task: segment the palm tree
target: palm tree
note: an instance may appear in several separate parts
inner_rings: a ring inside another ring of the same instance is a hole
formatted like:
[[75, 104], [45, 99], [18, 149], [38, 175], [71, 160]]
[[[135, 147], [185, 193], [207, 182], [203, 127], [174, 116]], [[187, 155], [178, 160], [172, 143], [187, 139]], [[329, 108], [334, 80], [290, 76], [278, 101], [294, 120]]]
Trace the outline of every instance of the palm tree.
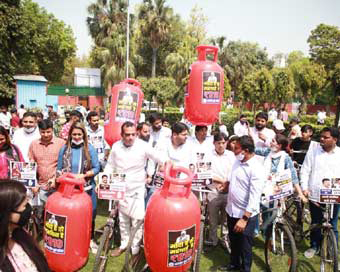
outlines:
[[162, 43], [166, 42], [171, 26], [171, 18], [173, 14], [173, 9], [165, 5], [165, 0], [144, 0], [142, 5], [140, 6], [138, 18], [139, 18], [139, 23], [142, 34], [146, 37], [148, 42], [152, 49], [152, 77], [156, 77], [156, 68], [157, 52], [159, 48]]
[[[103, 76], [103, 84], [110, 90], [113, 84], [118, 82], [125, 78], [126, 54], [126, 44], [127, 10], [128, 4], [126, 0], [97, 0], [97, 2], [92, 4], [88, 7], [89, 17], [87, 17], [87, 23], [90, 34], [94, 41], [97, 53], [97, 57], [101, 65], [101, 69]], [[129, 75], [134, 76], [134, 64], [129, 60]], [[130, 40], [130, 50], [133, 51], [135, 47], [133, 46], [134, 41], [133, 36]], [[133, 57], [138, 58], [135, 54], [131, 54]], [[131, 14], [131, 20], [133, 20], [133, 16]]]

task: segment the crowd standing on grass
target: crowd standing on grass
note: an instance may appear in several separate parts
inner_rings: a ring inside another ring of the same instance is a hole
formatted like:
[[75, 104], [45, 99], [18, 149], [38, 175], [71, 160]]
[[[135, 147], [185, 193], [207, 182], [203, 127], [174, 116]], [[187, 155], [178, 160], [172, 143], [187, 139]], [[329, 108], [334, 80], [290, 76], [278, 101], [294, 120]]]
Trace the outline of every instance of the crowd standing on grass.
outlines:
[[[130, 122], [126, 122], [120, 127], [121, 140], [113, 144], [112, 149], [105, 141], [104, 130], [100, 123], [100, 116], [97, 112], [87, 110], [81, 105], [77, 105], [76, 110], [65, 112], [65, 119], [63, 123], [50, 105], [46, 114], [30, 112], [22, 104], [18, 110], [12, 109], [9, 113], [7, 106], [0, 106], [0, 179], [4, 181], [0, 183], [0, 270], [5, 271], [9, 267], [18, 268], [34, 267], [36, 271], [48, 271], [47, 264], [42, 254], [32, 239], [22, 228], [26, 223], [31, 201], [35, 199], [44, 206], [49, 196], [57, 189], [56, 178], [67, 171], [77, 174], [86, 181], [85, 190], [90, 196], [92, 201], [92, 238], [94, 234], [97, 203], [97, 186], [95, 178], [100, 172], [125, 174], [127, 189], [126, 195], [132, 199], [120, 205], [119, 214], [121, 238], [121, 245], [110, 254], [114, 257], [121, 255], [126, 249], [131, 231], [144, 216], [148, 201], [154, 192], [154, 177], [163, 167], [166, 162], [189, 168], [195, 175], [198, 162], [209, 162], [212, 175], [212, 182], [206, 185], [211, 192], [208, 196], [208, 210], [211, 224], [208, 240], [203, 242], [214, 250], [220, 241], [217, 230], [221, 217], [228, 227], [223, 229], [222, 235], [229, 235], [231, 246], [230, 263], [218, 268], [222, 271], [251, 271], [252, 259], [252, 248], [255, 236], [259, 231], [261, 208], [272, 207], [273, 203], [265, 205], [261, 201], [268, 181], [274, 175], [286, 170], [290, 173], [295, 192], [303, 202], [309, 202], [312, 224], [322, 222], [322, 214], [320, 205], [314, 203], [318, 201], [318, 192], [323, 178], [340, 178], [340, 169], [337, 164], [340, 160], [339, 135], [338, 129], [326, 127], [321, 130], [320, 143], [312, 140], [314, 130], [311, 124], [300, 127], [298, 118], [289, 119], [289, 130], [283, 124], [288, 121], [288, 113], [282, 109], [279, 114], [274, 107], [268, 112], [259, 112], [255, 117], [253, 128], [244, 114], [240, 114], [239, 119], [233, 126], [233, 132], [228, 130], [221, 120], [215, 125], [217, 129], [209, 133], [208, 126], [195, 126], [192, 136], [187, 122], [176, 122], [172, 124], [158, 113], [150, 114], [147, 121], [140, 122], [137, 126]], [[19, 182], [11, 181], [10, 161], [37, 163], [37, 187], [27, 190]], [[305, 258], [311, 258], [320, 250], [321, 232], [317, 230], [312, 232], [310, 248], [305, 252]], [[132, 255], [138, 254], [143, 233], [142, 224], [132, 242]], [[338, 240], [337, 225], [338, 221], [339, 205], [334, 205], [331, 223]], [[318, 124], [324, 124], [325, 116], [323, 111], [318, 113]], [[91, 251], [95, 253], [97, 249], [96, 242], [92, 239], [90, 244]], [[268, 126], [268, 121], [272, 122], [272, 128]]]

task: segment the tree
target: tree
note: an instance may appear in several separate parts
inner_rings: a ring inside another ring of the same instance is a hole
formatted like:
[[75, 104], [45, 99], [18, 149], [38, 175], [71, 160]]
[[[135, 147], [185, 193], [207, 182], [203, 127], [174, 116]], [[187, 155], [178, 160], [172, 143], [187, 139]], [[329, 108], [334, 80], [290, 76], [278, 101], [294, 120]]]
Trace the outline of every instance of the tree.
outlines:
[[314, 103], [316, 97], [323, 89], [325, 85], [326, 79], [326, 72], [322, 65], [317, 64], [312, 62], [306, 58], [295, 62], [289, 67], [293, 73], [295, 85], [295, 93], [296, 97], [302, 102], [300, 107], [299, 114], [306, 114], [307, 106], [307, 101]]
[[332, 26], [324, 24], [320, 24], [315, 29], [311, 31], [308, 41], [310, 49], [310, 53], [312, 60], [320, 64], [324, 65], [327, 75], [328, 85], [331, 89], [333, 94], [333, 101], [335, 101], [337, 106], [335, 122], [334, 126], [338, 126], [340, 113], [340, 90], [338, 78], [338, 72], [340, 60], [340, 29], [336, 26]]
[[289, 53], [287, 59], [287, 64], [288, 66], [294, 63], [295, 62], [299, 61], [305, 58], [304, 53], [301, 51], [293, 51]]
[[146, 96], [150, 102], [151, 101], [155, 98], [158, 104], [161, 105], [162, 109], [162, 113], [164, 113], [165, 105], [168, 105], [171, 101], [173, 97], [177, 96], [179, 90], [174, 79], [169, 77], [155, 77], [147, 79], [148, 78], [141, 77], [137, 79], [141, 82], [142, 88], [145, 94], [145, 98]]
[[224, 67], [225, 72], [230, 82], [231, 87], [233, 92], [237, 96], [239, 91], [239, 87], [245, 77], [249, 74], [255, 71], [264, 67], [270, 69], [273, 67], [273, 61], [269, 60], [268, 55], [265, 49], [260, 48], [258, 44], [254, 43], [238, 41], [231, 41], [221, 50], [220, 57], [220, 63], [222, 67]]
[[250, 101], [253, 105], [253, 109], [254, 117], [257, 107], [261, 104], [267, 102], [273, 96], [274, 84], [272, 76], [269, 70], [264, 67], [259, 70], [249, 74], [245, 77], [240, 86], [240, 91], [239, 98], [244, 101]]
[[276, 68], [272, 70], [272, 74], [274, 86], [274, 95], [270, 97], [272, 98], [269, 100], [276, 103], [276, 105], [282, 106], [280, 105], [288, 103], [292, 100], [294, 94], [295, 86], [294, 79], [292, 74], [290, 70], [286, 68]]
[[8, 97], [13, 95], [13, 76], [20, 73], [25, 74], [40, 74], [44, 76], [52, 83], [60, 80], [63, 74], [65, 67], [65, 62], [74, 56], [76, 49], [75, 40], [71, 28], [47, 12], [37, 4], [29, 0], [21, 1], [1, 1], [0, 6], [0, 39], [1, 43], [0, 52], [0, 85], [3, 91], [1, 94]]
[[166, 0], [144, 0], [142, 5], [140, 6], [139, 15], [138, 14], [140, 28], [142, 35], [144, 35], [152, 49], [152, 71], [151, 76], [154, 77], [156, 76], [156, 68], [157, 52], [160, 46], [168, 40], [169, 33], [171, 29], [171, 18], [173, 14], [172, 8], [165, 5]]
[[[110, 90], [112, 85], [124, 79], [125, 78], [126, 64], [126, 49], [127, 7], [127, 1], [121, 0], [97, 0], [97, 2], [91, 4], [88, 8], [89, 15], [87, 18], [87, 23], [89, 30], [91, 36], [95, 42], [95, 46], [92, 51], [91, 56], [91, 63], [100, 67], [103, 75], [103, 83], [107, 90]], [[130, 48], [129, 73], [130, 76], [134, 76], [134, 60], [138, 60], [138, 56], [135, 52], [135, 43], [133, 30], [131, 30]], [[134, 21], [134, 17], [132, 14], [130, 18], [132, 26]]]

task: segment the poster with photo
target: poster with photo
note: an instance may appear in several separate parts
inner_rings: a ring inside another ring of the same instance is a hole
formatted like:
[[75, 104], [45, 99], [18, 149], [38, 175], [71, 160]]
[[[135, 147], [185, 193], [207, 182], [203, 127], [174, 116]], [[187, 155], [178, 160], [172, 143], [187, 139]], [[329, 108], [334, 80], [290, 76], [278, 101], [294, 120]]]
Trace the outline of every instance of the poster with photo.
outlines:
[[99, 175], [98, 194], [98, 198], [100, 199], [111, 200], [122, 200], [125, 198], [126, 188], [125, 177], [127, 176], [124, 174], [120, 174], [116, 173], [110, 174], [104, 173], [100, 173]]
[[44, 227], [44, 247], [51, 252], [58, 254], [65, 254], [66, 248], [67, 221], [67, 217], [55, 214], [47, 210], [46, 213], [46, 219]]
[[189, 164], [189, 169], [194, 175], [192, 182], [192, 186], [196, 187], [200, 187], [210, 185], [212, 182], [212, 162], [207, 159], [204, 152], [197, 152], [196, 155], [195, 163], [193, 163]]
[[205, 104], [219, 104], [220, 102], [220, 98], [221, 80], [220, 78], [221, 76], [219, 72], [203, 71], [202, 78], [202, 103]]
[[320, 203], [330, 204], [339, 203], [340, 203], [340, 178], [325, 178], [321, 180], [320, 197]]
[[196, 224], [188, 228], [180, 230], [168, 231], [168, 260], [167, 267], [177, 267], [182, 266], [191, 261], [194, 255], [195, 237]]
[[120, 90], [118, 96], [118, 100], [116, 112], [116, 121], [125, 122], [125, 121], [129, 121], [134, 122], [136, 117], [136, 113], [138, 102], [138, 94], [134, 92], [133, 91], [132, 93], [130, 89]]
[[24, 162], [10, 161], [10, 178], [21, 182], [27, 187], [35, 187], [37, 184], [37, 164], [34, 162]]
[[293, 194], [293, 186], [292, 182], [291, 173], [289, 169], [286, 169], [280, 173], [276, 173], [271, 176], [271, 179], [268, 179], [265, 185], [263, 193], [263, 201], [265, 202], [269, 202], [283, 198]]
[[103, 153], [104, 153], [104, 147], [105, 149], [103, 138], [103, 136], [95, 135], [89, 135], [89, 141], [91, 144], [96, 150], [98, 154], [99, 155]]

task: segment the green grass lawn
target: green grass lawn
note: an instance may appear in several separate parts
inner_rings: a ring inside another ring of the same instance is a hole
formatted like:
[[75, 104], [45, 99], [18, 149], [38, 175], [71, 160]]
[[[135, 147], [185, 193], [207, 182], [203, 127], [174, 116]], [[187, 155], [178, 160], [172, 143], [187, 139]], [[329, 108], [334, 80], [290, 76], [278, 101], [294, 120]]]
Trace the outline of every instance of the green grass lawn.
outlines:
[[[229, 256], [220, 248], [218, 248], [213, 251], [202, 255], [200, 267], [202, 272], [209, 271], [217, 271], [218, 266], [226, 264], [229, 262]], [[320, 258], [317, 256], [312, 259], [306, 259], [302, 253], [308, 248], [309, 242], [306, 240], [297, 245], [298, 249], [298, 272], [313, 272], [320, 271]], [[253, 248], [253, 259], [252, 272], [265, 271], [264, 242], [261, 235], [255, 239], [255, 244]], [[96, 221], [96, 229], [104, 225], [106, 221], [108, 212], [107, 211], [107, 202], [105, 201], [99, 200], [98, 204], [98, 213]], [[108, 263], [106, 271], [118, 272], [122, 270], [125, 255], [124, 254], [117, 258], [110, 257]], [[94, 255], [90, 252], [90, 257], [86, 266], [80, 271], [92, 271], [94, 262]], [[274, 272], [287, 271], [287, 268], [283, 267], [276, 267]], [[339, 221], [338, 229], [340, 230], [340, 223]]]

